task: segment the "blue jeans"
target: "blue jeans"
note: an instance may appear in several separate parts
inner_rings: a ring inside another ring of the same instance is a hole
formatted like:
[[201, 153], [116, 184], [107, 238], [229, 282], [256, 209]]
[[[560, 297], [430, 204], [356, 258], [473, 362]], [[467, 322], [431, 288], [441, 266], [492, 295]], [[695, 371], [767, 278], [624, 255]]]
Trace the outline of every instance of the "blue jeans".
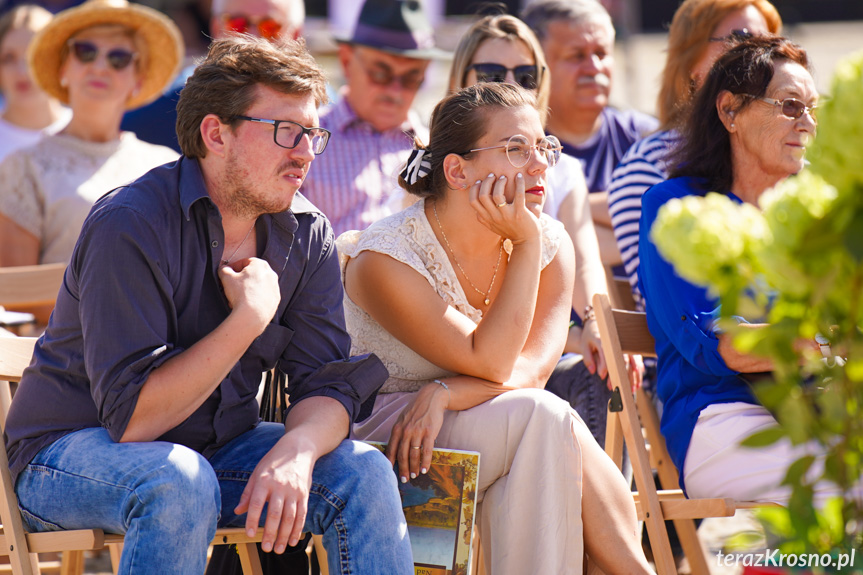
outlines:
[[[204, 574], [207, 548], [218, 527], [244, 527], [245, 516], [232, 513], [255, 466], [284, 433], [282, 424], [261, 423], [254, 429], [238, 436], [208, 460], [197, 452], [183, 446], [166, 442], [114, 443], [103, 428], [91, 428], [69, 434], [43, 449], [20, 475], [15, 487], [26, 528], [31, 531], [90, 528], [100, 528], [107, 532], [126, 534], [119, 573]], [[319, 458], [314, 468], [304, 530], [323, 535], [331, 574], [413, 574], [410, 544], [393, 469], [378, 449], [346, 439], [331, 453]]]

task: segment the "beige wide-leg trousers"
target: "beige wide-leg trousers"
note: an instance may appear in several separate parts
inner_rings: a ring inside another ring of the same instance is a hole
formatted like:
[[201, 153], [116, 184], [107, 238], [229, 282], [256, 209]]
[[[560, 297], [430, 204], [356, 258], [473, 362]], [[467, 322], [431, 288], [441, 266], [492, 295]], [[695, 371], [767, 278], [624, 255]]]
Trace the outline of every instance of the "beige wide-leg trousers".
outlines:
[[[582, 482], [582, 450], [573, 431], [574, 426], [584, 426], [583, 421], [566, 402], [544, 390], [529, 389], [511, 391], [465, 411], [446, 413], [435, 447], [480, 452], [479, 482], [479, 526], [485, 564], [493, 575], [556, 574], [581, 574], [583, 569]], [[354, 438], [387, 443], [392, 428], [402, 410], [413, 399], [414, 393], [380, 394], [375, 403], [373, 415], [354, 428]]]

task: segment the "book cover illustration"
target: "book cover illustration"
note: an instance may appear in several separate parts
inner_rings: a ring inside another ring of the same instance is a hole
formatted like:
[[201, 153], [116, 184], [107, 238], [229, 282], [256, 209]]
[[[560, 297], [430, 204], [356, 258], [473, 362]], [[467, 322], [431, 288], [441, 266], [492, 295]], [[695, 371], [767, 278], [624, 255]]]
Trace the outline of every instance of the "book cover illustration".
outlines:
[[[471, 547], [475, 514], [479, 453], [444, 449], [434, 449], [431, 464], [427, 473], [405, 483], [398, 484], [410, 536], [416, 575], [470, 575]], [[373, 443], [380, 451], [385, 451], [385, 444]]]

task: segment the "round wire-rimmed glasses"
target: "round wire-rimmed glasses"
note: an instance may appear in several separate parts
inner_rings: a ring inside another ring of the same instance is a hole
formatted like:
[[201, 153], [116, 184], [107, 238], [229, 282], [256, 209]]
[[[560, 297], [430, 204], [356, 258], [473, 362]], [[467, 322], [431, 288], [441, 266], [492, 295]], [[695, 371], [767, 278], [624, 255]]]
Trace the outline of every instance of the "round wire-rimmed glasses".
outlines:
[[532, 152], [535, 148], [540, 153], [544, 155], [549, 167], [554, 166], [559, 160], [562, 149], [560, 142], [555, 136], [546, 136], [536, 144], [531, 144], [527, 137], [520, 134], [512, 135], [508, 140], [506, 144], [495, 146], [471, 149], [461, 155], [473, 152], [504, 148], [509, 162], [514, 168], [521, 168], [528, 164], [530, 160]]
[[316, 155], [320, 155], [325, 150], [331, 133], [327, 130], [319, 127], [305, 127], [298, 123], [286, 120], [280, 120], [264, 119], [238, 115], [233, 118], [258, 123], [270, 124], [274, 126], [273, 138], [276, 145], [288, 149], [294, 149], [300, 142], [304, 135], [308, 134], [310, 138], [313, 152]]

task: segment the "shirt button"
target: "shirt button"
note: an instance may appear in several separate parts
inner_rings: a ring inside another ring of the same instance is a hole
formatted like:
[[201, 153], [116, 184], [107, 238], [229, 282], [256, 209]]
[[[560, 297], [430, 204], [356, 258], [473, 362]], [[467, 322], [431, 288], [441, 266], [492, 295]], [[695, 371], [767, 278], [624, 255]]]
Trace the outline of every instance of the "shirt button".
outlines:
[[685, 315], [682, 315], [681, 317], [681, 321], [686, 321], [686, 319], [687, 319]]
[[211, 245], [213, 248], [217, 248], [219, 244], [220, 243], [216, 240], [212, 241]]

